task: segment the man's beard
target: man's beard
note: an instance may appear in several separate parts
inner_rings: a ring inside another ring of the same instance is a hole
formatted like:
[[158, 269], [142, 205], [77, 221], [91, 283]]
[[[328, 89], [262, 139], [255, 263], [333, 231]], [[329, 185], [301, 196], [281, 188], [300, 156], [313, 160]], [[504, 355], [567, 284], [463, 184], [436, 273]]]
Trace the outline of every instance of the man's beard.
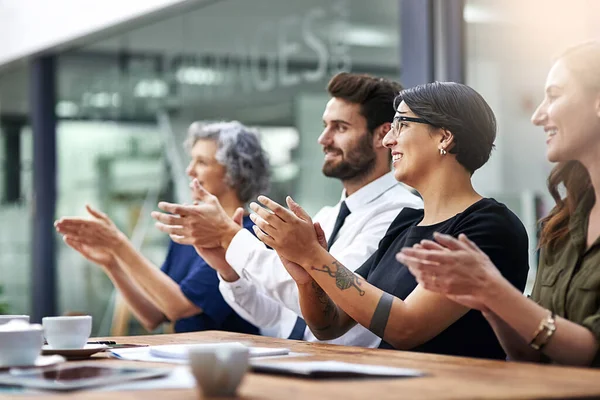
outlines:
[[[342, 161], [335, 164], [331, 162], [326, 162], [323, 164], [322, 171], [325, 176], [339, 179], [343, 181], [356, 180], [368, 175], [375, 167], [376, 154], [372, 144], [372, 135], [365, 133], [353, 147], [344, 152]], [[326, 150], [336, 150], [341, 153], [340, 149], [327, 146]]]

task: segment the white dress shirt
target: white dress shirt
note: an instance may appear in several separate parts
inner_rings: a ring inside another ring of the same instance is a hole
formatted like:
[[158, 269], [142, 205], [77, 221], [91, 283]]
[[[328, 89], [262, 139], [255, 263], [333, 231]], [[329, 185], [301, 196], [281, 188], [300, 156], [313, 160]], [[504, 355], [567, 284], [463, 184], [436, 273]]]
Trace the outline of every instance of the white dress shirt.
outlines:
[[[226, 252], [226, 260], [239, 275], [240, 279], [234, 282], [227, 282], [221, 279], [220, 290], [228, 304], [241, 316], [260, 328], [263, 334], [283, 338], [288, 338], [301, 312], [297, 286], [282, 264], [276, 252], [268, 248], [247, 230], [240, 230], [232, 240]], [[388, 173], [363, 187], [351, 195], [346, 197], [345, 190], [339, 203], [333, 207], [323, 207], [312, 220], [321, 224], [326, 236], [329, 240], [339, 211], [341, 200], [345, 202], [351, 213], [347, 217], [330, 249], [330, 253], [345, 266], [351, 270], [356, 270], [374, 253], [390, 224], [404, 207], [422, 208], [422, 201], [394, 179], [392, 173]], [[341, 337], [327, 342], [331, 343], [367, 347], [377, 347], [382, 340], [361, 325], [357, 325]], [[304, 337], [307, 341], [318, 341], [307, 326]]]

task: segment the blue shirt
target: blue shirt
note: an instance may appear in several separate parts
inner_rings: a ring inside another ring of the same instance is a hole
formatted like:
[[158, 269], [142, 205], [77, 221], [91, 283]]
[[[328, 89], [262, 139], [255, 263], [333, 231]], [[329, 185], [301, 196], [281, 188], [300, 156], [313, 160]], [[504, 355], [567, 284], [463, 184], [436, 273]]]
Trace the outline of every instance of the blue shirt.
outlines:
[[[260, 333], [256, 327], [240, 317], [224, 300], [219, 290], [219, 280], [216, 272], [198, 255], [193, 246], [179, 244], [171, 241], [166, 259], [161, 269], [179, 285], [184, 295], [194, 304], [204, 311], [200, 314], [175, 321], [175, 332], [185, 332], [211, 330], [219, 330], [255, 334]], [[243, 227], [254, 233], [252, 229], [253, 224], [248, 216], [243, 218]]]

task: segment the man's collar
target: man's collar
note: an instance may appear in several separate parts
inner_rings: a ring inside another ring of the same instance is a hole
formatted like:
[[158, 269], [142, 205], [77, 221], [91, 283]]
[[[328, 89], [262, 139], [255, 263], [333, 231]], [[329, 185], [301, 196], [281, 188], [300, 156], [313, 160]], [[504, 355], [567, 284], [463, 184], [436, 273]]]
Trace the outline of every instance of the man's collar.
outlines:
[[350, 211], [355, 210], [371, 202], [382, 195], [386, 191], [398, 184], [392, 172], [389, 172], [366, 185], [362, 187], [350, 196], [346, 196], [346, 190], [343, 190], [341, 200], [346, 202], [346, 204]]

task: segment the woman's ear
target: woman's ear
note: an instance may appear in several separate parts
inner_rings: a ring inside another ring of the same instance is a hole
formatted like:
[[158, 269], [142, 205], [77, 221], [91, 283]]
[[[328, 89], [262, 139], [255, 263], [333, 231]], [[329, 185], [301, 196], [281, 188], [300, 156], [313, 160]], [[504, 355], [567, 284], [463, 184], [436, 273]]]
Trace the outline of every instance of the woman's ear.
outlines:
[[446, 129], [442, 129], [441, 132], [440, 143], [440, 147], [448, 152], [455, 146], [455, 138], [453, 134], [448, 130]]
[[384, 138], [391, 129], [391, 123], [387, 122], [375, 129], [375, 134], [374, 132], [373, 138], [374, 144], [373, 142], [374, 149], [384, 148], [383, 141]]

